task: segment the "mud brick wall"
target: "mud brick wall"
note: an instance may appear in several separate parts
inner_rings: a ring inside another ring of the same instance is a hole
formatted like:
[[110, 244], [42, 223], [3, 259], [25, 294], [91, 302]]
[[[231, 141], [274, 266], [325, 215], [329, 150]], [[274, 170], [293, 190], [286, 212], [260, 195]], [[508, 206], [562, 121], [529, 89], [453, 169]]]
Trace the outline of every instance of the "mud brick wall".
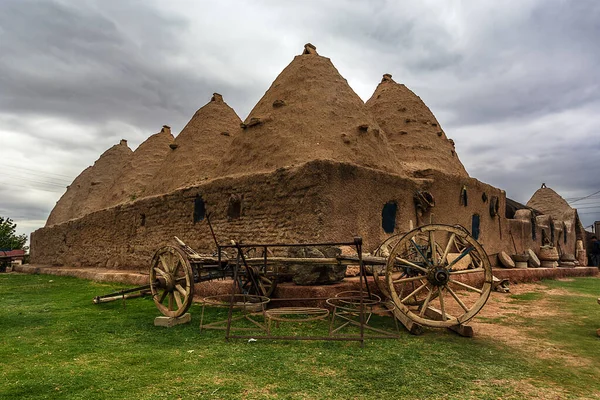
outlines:
[[[314, 161], [301, 165], [268, 173], [222, 178], [197, 186], [178, 190], [169, 194], [147, 198], [90, 214], [82, 218], [38, 230], [32, 234], [31, 258], [33, 263], [78, 266], [146, 269], [155, 250], [163, 244], [173, 244], [173, 236], [177, 236], [199, 251], [209, 253], [216, 249], [205, 219], [194, 222], [195, 204], [202, 203], [210, 217], [220, 243], [225, 244], [231, 239], [254, 242], [352, 241], [352, 236], [363, 236], [365, 250], [370, 251], [389, 236], [382, 228], [382, 209], [387, 202], [397, 202], [394, 234], [408, 231], [411, 220], [415, 227], [425, 223], [459, 224], [471, 230], [473, 214], [480, 215], [480, 240], [493, 262], [499, 250], [514, 254], [510, 231], [518, 244], [537, 251], [540, 245], [526, 240], [527, 226], [521, 221], [504, 219], [505, 195], [503, 191], [468, 177], [449, 176], [433, 171], [427, 177], [415, 179], [349, 164], [330, 161]], [[436, 204], [417, 221], [413, 196], [417, 190], [431, 192]], [[492, 196], [498, 197], [499, 215], [492, 217], [489, 210]], [[574, 235], [569, 233], [567, 247], [574, 247]], [[467, 191], [467, 205], [460, 199], [463, 188]], [[557, 222], [555, 236], [563, 226]], [[542, 222], [537, 229], [544, 229]], [[537, 242], [542, 242], [540, 233]]]
[[[479, 215], [480, 223], [479, 239], [488, 253], [493, 254], [505, 249], [508, 243], [508, 220], [504, 217], [505, 195], [503, 191], [472, 178], [446, 175], [432, 170], [426, 178], [417, 179], [403, 177], [373, 170], [345, 165], [341, 165], [337, 168], [332, 168], [328, 177], [329, 184], [326, 195], [329, 213], [323, 231], [332, 238], [340, 236], [345, 232], [360, 234], [365, 240], [365, 249], [371, 251], [390, 235], [382, 229], [382, 209], [387, 202], [396, 202], [397, 210], [394, 234], [408, 232], [411, 220], [414, 227], [431, 222], [452, 225], [460, 224], [471, 231], [473, 214]], [[417, 190], [426, 191], [432, 194], [436, 205], [418, 219], [413, 198]], [[498, 197], [499, 215], [492, 217], [489, 212], [491, 196]], [[464, 187], [467, 192], [467, 205], [461, 204], [461, 192]], [[482, 200], [484, 192], [487, 200]]]
[[[321, 192], [325, 183], [318, 169], [305, 168], [301, 171], [295, 168], [270, 173], [219, 179], [199, 186], [178, 190], [169, 194], [142, 199], [135, 202], [95, 212], [81, 218], [35, 231], [32, 235], [31, 257], [33, 263], [62, 265], [119, 268], [146, 268], [149, 264], [153, 253], [161, 245], [174, 243], [173, 236], [177, 236], [194, 248], [206, 252], [214, 251], [215, 245], [205, 220], [194, 222], [195, 205], [200, 197], [221, 243], [227, 243], [229, 239], [258, 242], [283, 242], [318, 238], [324, 209]], [[229, 218], [228, 211], [232, 198], [241, 199], [240, 218]]]
[[[527, 212], [522, 213], [522, 218], [508, 220], [513, 237], [515, 244], [510, 246], [510, 254], [515, 253], [514, 246], [517, 252], [521, 253], [529, 248], [538, 253], [543, 243], [543, 231], [555, 246], [560, 247], [563, 253], [575, 254], [577, 235], [575, 221], [551, 220], [550, 216], [544, 215], [536, 216], [533, 229], [530, 217], [530, 211], [522, 210]], [[551, 234], [554, 229], [554, 235]], [[535, 237], [533, 232], [535, 229]]]

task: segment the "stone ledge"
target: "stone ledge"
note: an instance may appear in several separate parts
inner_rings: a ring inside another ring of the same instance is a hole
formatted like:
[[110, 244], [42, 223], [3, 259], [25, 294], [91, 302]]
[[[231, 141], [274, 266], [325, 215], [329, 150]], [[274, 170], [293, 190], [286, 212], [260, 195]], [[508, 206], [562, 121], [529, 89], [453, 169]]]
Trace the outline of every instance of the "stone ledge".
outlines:
[[571, 277], [597, 276], [600, 270], [596, 267], [586, 267], [564, 268], [556, 267], [558, 268], [537, 268], [513, 269], [493, 268], [493, 273], [497, 278], [504, 279], [509, 279], [511, 283], [521, 283], [538, 281], [544, 279], [557, 279]]
[[[148, 276], [138, 271], [132, 270], [113, 270], [98, 268], [76, 268], [65, 266], [53, 266], [27, 264], [14, 267], [16, 272], [32, 274], [44, 274], [64, 276], [70, 276], [102, 282], [114, 282], [138, 286], [147, 284]], [[541, 268], [511, 269], [493, 268], [493, 273], [497, 278], [508, 279], [514, 284], [538, 281], [544, 279], [556, 279], [572, 277], [597, 276], [600, 270], [595, 267], [577, 267], [575, 268]], [[340, 291], [359, 290], [359, 277], [347, 277], [342, 282], [330, 285], [312, 286], [301, 286], [288, 282], [279, 284], [275, 294], [277, 298], [283, 298], [331, 297]], [[195, 285], [195, 300], [200, 301], [203, 297], [229, 293], [232, 286], [232, 281], [228, 279], [200, 283]], [[375, 284], [369, 276], [367, 280], [372, 291], [377, 291]], [[277, 305], [284, 305], [285, 302], [281, 302]], [[479, 278], [474, 276], [475, 281]]]

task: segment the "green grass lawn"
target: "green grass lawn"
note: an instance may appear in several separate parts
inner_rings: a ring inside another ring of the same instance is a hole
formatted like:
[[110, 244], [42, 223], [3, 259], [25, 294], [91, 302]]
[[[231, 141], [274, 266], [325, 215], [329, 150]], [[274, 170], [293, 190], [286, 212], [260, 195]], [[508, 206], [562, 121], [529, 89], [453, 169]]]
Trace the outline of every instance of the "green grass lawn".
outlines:
[[[600, 279], [580, 278], [569, 282], [547, 281], [544, 285], [569, 291], [572, 295], [552, 296], [540, 295], [516, 296], [510, 300], [516, 303], [540, 301], [542, 297], [569, 315], [562, 319], [524, 318], [510, 322], [499, 319], [498, 324], [510, 323], [536, 327], [536, 334], [584, 361], [580, 367], [575, 368], [562, 359], [541, 360], [489, 339], [459, 337], [444, 330], [428, 330], [421, 337], [402, 332], [400, 340], [368, 340], [363, 348], [356, 342], [247, 341], [241, 340], [226, 342], [222, 331], [198, 331], [200, 305], [191, 306], [192, 323], [171, 328], [154, 327], [153, 320], [159, 313], [150, 299], [129, 300], [124, 308], [121, 302], [93, 306], [91, 297], [114, 290], [115, 285], [57, 276], [0, 274], [0, 398], [137, 399], [169, 398], [246, 399], [414, 399], [433, 398], [456, 399], [518, 399], [558, 393], [560, 398], [595, 398], [600, 395], [600, 339], [595, 336], [595, 329], [600, 327], [600, 307], [594, 299], [600, 295]], [[283, 331], [311, 334], [324, 328], [323, 323], [282, 324]], [[223, 312], [208, 310], [207, 319], [217, 319]]]

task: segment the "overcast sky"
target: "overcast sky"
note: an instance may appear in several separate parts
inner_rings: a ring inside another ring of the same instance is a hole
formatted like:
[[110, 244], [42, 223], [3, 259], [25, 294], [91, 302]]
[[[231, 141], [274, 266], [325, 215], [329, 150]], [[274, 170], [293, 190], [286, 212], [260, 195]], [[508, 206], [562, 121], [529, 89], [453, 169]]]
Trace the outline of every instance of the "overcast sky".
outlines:
[[[209, 101], [213, 92], [220, 92], [243, 120], [281, 70], [301, 51], [305, 42], [315, 43], [320, 54], [331, 58], [342, 75], [366, 102], [385, 72], [417, 93], [430, 107], [449, 137], [454, 139], [459, 156], [471, 176], [507, 191], [507, 196], [524, 203], [544, 182], [570, 201], [600, 191], [600, 2], [593, 0], [564, 1], [542, 0], [492, 1], [244, 1], [24, 0], [0, 0], [0, 214], [16, 220], [21, 234], [41, 227], [66, 187], [85, 167], [92, 165], [101, 153], [124, 137], [133, 149], [166, 123], [178, 134], [197, 109]], [[600, 218], [600, 193], [575, 203], [585, 226]]]

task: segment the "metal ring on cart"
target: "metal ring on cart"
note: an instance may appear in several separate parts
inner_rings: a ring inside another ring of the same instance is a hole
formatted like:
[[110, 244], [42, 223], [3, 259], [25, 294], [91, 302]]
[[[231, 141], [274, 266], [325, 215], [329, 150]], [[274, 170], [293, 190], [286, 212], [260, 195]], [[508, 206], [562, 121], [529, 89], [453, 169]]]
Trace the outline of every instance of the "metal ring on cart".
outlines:
[[232, 306], [237, 309], [258, 308], [264, 307], [271, 299], [265, 296], [242, 294], [233, 294], [233, 303], [231, 302], [232, 298], [232, 294], [223, 294], [221, 295], [217, 295], [205, 297], [203, 300], [204, 305], [216, 306], [217, 307], [228, 307]]
[[[282, 322], [306, 322], [325, 319], [329, 316], [329, 310], [324, 308], [310, 307], [283, 307], [279, 308], [274, 308], [266, 311], [267, 317], [271, 320]], [[305, 316], [303, 317], [297, 317], [299, 316]], [[291, 317], [284, 317], [289, 316]]]
[[[346, 291], [340, 292], [335, 295], [335, 298], [339, 298], [340, 302], [350, 305], [361, 305], [361, 292], [356, 290], [352, 291]], [[381, 303], [382, 300], [381, 297], [373, 293], [371, 293], [369, 297], [366, 292], [362, 291], [362, 305], [373, 305]]]

